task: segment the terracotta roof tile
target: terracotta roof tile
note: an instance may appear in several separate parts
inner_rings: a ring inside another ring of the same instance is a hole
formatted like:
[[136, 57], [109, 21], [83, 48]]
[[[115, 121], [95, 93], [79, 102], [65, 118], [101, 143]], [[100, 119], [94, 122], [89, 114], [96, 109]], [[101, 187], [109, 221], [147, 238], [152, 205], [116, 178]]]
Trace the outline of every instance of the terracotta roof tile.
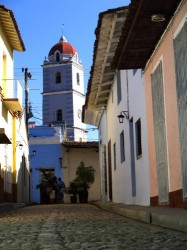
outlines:
[[66, 147], [71, 148], [97, 148], [99, 147], [99, 143], [95, 141], [84, 142], [72, 141], [63, 141], [62, 144], [63, 145]]
[[[111, 67], [114, 69], [135, 69], [142, 68], [144, 69], [148, 59], [149, 59], [162, 35], [167, 26], [174, 14], [177, 8], [182, 0], [151, 0], [131, 0], [131, 4], [129, 6], [129, 12], [120, 36], [118, 45], [115, 54], [111, 63]], [[162, 14], [165, 18], [165, 20], [158, 22], [153, 22], [150, 17], [155, 14]]]
[[19, 51], [25, 51], [25, 46], [22, 39], [17, 23], [13, 13], [12, 10], [11, 10], [7, 8], [3, 5], [0, 5], [0, 21], [2, 26], [6, 33], [11, 44], [13, 49]]
[[62, 42], [62, 41], [54, 45], [51, 49], [49, 53], [49, 56], [54, 55], [55, 51], [60, 51], [60, 53], [66, 54], [70, 54], [74, 55], [77, 52], [75, 47], [71, 45], [71, 44], [67, 42]]

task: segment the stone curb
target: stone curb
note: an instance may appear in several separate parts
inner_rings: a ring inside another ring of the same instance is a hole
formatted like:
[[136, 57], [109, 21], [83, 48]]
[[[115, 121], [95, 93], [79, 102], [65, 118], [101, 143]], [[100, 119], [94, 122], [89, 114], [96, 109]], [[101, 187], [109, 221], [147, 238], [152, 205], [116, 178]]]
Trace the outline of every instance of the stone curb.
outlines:
[[[173, 211], [168, 211], [168, 208], [167, 211], [151, 211], [152, 223], [152, 224], [164, 227], [175, 230], [187, 233], [187, 211], [184, 211], [187, 209], [174, 209], [175, 210]], [[170, 208], [170, 210], [171, 210], [174, 208]]]
[[6, 212], [10, 212], [17, 209], [25, 207], [27, 205], [24, 203], [3, 203], [1, 204], [0, 205], [0, 215], [3, 214], [8, 213]]
[[153, 224], [159, 226], [187, 233], [187, 210], [185, 209], [171, 208], [151, 207], [124, 205], [124, 204], [109, 202], [93, 202], [92, 204], [106, 211], [107, 211], [121, 215], [126, 217], [144, 222], [149, 224]]

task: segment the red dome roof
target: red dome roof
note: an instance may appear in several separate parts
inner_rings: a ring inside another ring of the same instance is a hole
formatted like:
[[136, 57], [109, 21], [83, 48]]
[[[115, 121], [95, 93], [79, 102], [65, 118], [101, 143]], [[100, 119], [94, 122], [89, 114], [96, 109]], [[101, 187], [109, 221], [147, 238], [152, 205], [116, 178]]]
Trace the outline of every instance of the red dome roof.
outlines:
[[49, 56], [54, 55], [55, 51], [60, 51], [60, 53], [67, 54], [73, 54], [73, 55], [77, 52], [75, 48], [76, 47], [74, 47], [69, 43], [65, 41], [62, 41], [61, 39], [61, 41], [52, 47], [49, 53]]

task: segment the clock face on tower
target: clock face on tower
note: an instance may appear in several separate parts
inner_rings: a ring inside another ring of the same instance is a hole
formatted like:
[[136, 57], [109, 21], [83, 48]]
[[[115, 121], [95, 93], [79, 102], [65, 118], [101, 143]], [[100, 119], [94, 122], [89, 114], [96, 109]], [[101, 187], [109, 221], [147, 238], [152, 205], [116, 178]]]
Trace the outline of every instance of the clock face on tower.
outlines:
[[81, 119], [82, 113], [81, 109], [78, 109], [77, 115], [79, 116], [77, 117]]

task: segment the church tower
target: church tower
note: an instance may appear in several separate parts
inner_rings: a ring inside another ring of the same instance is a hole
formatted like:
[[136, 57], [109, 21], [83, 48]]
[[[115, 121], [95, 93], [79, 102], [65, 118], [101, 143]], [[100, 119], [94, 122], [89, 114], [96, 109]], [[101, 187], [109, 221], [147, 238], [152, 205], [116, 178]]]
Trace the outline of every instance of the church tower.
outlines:
[[43, 70], [43, 124], [47, 125], [51, 124], [63, 126], [65, 129], [65, 134], [66, 134], [64, 139], [78, 141], [83, 140], [81, 141], [86, 141], [86, 133], [85, 135], [86, 124], [82, 123], [81, 114], [82, 116], [82, 107], [85, 103], [84, 86], [84, 70], [82, 65], [79, 60], [77, 51], [75, 47], [68, 43], [65, 37], [61, 37], [60, 41], [51, 48], [48, 55], [48, 58], [45, 59], [43, 65], [42, 64]]

